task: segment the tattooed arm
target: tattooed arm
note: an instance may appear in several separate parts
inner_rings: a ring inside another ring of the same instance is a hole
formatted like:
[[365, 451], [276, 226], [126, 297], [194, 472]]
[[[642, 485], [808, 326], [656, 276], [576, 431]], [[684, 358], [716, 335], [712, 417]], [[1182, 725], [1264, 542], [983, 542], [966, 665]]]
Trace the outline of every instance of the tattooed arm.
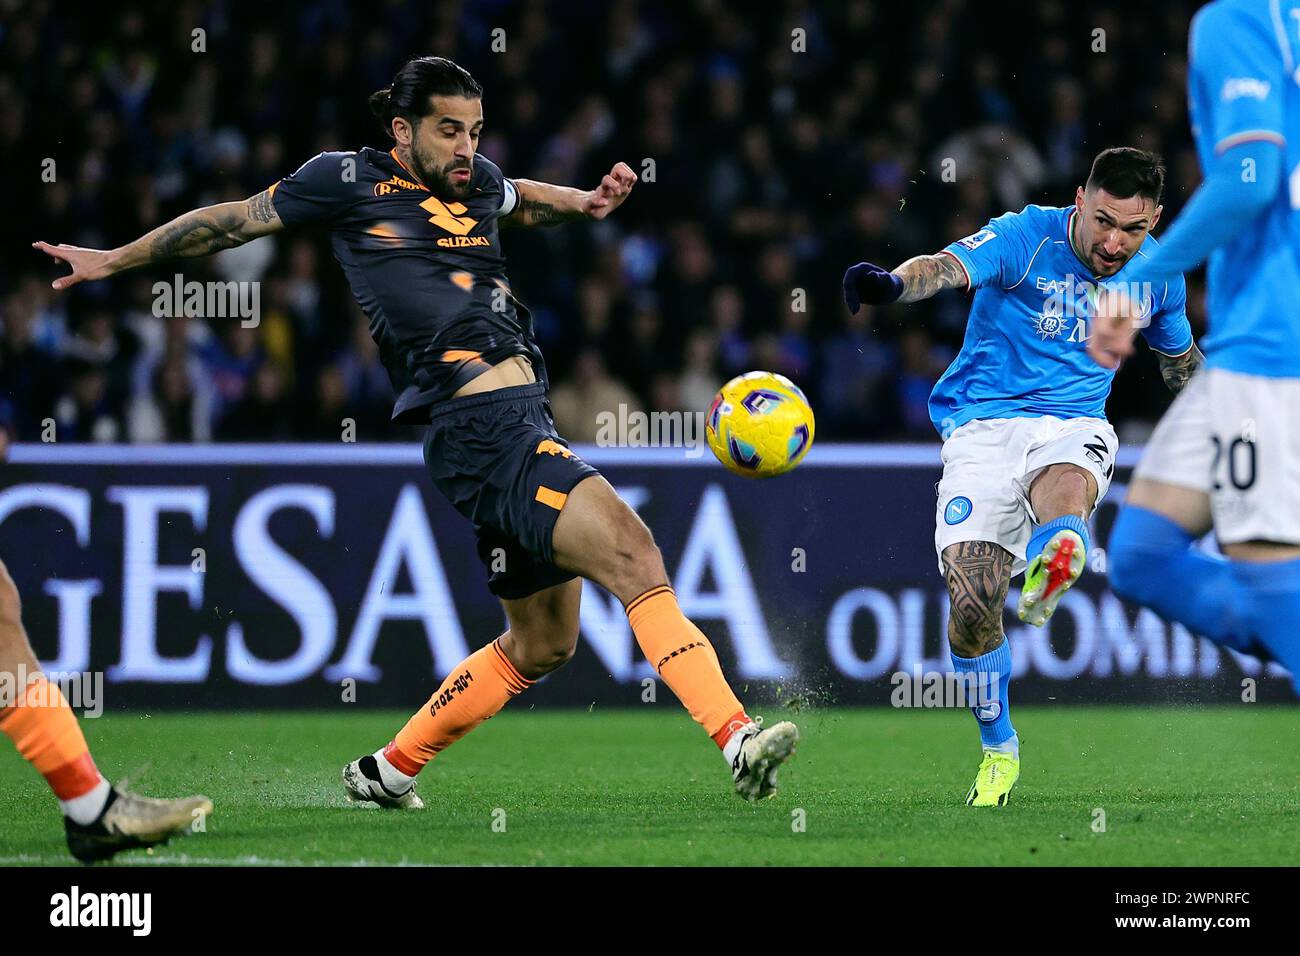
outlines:
[[906, 303], [927, 299], [946, 289], [964, 289], [967, 285], [966, 273], [955, 257], [945, 253], [917, 256], [905, 262], [893, 270], [893, 274], [902, 280], [904, 284], [902, 293], [896, 301]]
[[1204, 357], [1197, 346], [1193, 344], [1188, 350], [1178, 356], [1170, 356], [1156, 351], [1160, 370], [1166, 384], [1174, 394], [1180, 393], [1194, 373], [1204, 364]]
[[636, 176], [625, 163], [619, 162], [594, 190], [586, 191], [523, 179], [514, 180], [518, 193], [518, 203], [512, 212], [500, 220], [502, 226], [549, 226], [584, 218], [598, 220], [605, 218], [625, 200], [636, 180]]
[[518, 202], [515, 209], [507, 216], [500, 220], [501, 226], [550, 226], [585, 218], [584, 203], [589, 194], [581, 190], [521, 179], [514, 181], [518, 192]]
[[266, 190], [244, 201], [226, 202], [188, 212], [124, 246], [111, 250], [95, 250], [63, 244], [33, 243], [33, 247], [72, 267], [72, 273], [54, 280], [53, 289], [64, 290], [79, 282], [101, 279], [124, 271], [167, 260], [202, 256], [241, 244], [284, 228], [271, 200], [270, 191]]

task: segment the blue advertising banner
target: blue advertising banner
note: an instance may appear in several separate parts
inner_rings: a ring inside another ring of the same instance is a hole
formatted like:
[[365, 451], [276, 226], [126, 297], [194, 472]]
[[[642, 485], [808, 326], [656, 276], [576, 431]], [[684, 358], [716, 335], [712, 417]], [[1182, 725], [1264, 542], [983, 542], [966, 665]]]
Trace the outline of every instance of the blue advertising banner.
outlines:
[[[504, 614], [487, 590], [471, 528], [426, 481], [418, 445], [340, 446], [18, 446], [0, 474], [0, 553], [23, 594], [25, 622], [41, 661], [54, 672], [102, 671], [113, 708], [326, 706], [350, 689], [361, 706], [412, 707], [463, 657], [505, 630]], [[761, 482], [732, 476], [697, 450], [576, 448], [603, 472], [648, 523], [661, 547], [683, 610], [712, 638], [729, 675], [747, 699], [885, 705], [906, 679], [951, 671], [945, 643], [947, 599], [934, 554], [935, 485], [940, 473], [937, 446], [817, 446], [796, 472]], [[1017, 701], [1236, 701], [1244, 678], [1257, 678], [1259, 698], [1291, 699], [1280, 671], [1225, 651], [1116, 598], [1106, 587], [1104, 545], [1137, 450], [1127, 449], [1108, 498], [1094, 516], [1092, 567], [1044, 629], [1025, 627], [1015, 617], [1016, 584], [1008, 598], [1006, 625], [1014, 650]], [[587, 582], [577, 657], [530, 692], [530, 705], [617, 706], [639, 702], [643, 680], [652, 676], [616, 599]]]

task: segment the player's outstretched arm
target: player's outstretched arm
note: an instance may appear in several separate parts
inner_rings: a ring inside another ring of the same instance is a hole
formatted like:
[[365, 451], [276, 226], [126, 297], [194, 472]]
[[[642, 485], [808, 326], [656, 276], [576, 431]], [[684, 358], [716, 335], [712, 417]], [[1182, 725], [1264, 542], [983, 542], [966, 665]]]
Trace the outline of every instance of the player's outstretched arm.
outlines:
[[844, 299], [852, 313], [856, 314], [861, 304], [880, 305], [895, 302], [908, 303], [927, 299], [946, 289], [960, 289], [968, 286], [965, 271], [954, 257], [945, 252], [932, 255], [923, 255], [908, 260], [891, 272], [871, 263], [863, 262], [848, 268], [843, 279]]
[[241, 244], [284, 228], [271, 200], [269, 189], [246, 200], [223, 203], [190, 211], [125, 245], [112, 250], [96, 250], [64, 244], [54, 245], [44, 242], [34, 242], [33, 247], [72, 267], [72, 273], [54, 280], [51, 286], [57, 290], [64, 290], [80, 282], [102, 279], [132, 269], [167, 260], [202, 256]]
[[626, 199], [636, 181], [636, 175], [626, 163], [618, 162], [595, 189], [586, 191], [529, 180], [519, 179], [514, 181], [519, 194], [519, 201], [514, 211], [500, 221], [503, 226], [548, 226], [581, 219], [600, 220], [605, 218]]
[[964, 289], [967, 284], [966, 274], [956, 257], [943, 252], [932, 255], [919, 256], [905, 262], [893, 271], [903, 282], [903, 289], [898, 301], [905, 303], [927, 299], [942, 291], [950, 289]]

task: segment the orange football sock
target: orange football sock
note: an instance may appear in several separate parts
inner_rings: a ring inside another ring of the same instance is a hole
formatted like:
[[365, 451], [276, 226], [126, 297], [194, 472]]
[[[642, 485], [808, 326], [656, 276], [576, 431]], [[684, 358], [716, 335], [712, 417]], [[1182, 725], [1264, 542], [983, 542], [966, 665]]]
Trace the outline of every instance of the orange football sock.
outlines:
[[733, 732], [751, 722], [741, 704], [728, 685], [713, 647], [707, 637], [681, 611], [672, 588], [665, 584], [650, 589], [632, 600], [625, 609], [638, 644], [654, 669], [719, 747], [724, 747]]
[[17, 705], [0, 710], [0, 730], [13, 741], [20, 754], [42, 774], [58, 799], [66, 801], [85, 795], [99, 785], [101, 777], [91, 756], [76, 717], [58, 686], [50, 683], [43, 676], [28, 682]]
[[414, 714], [384, 751], [384, 756], [400, 772], [413, 777], [440, 752], [496, 713], [513, 697], [529, 688], [535, 682], [522, 677], [501, 650], [499, 638], [473, 654], [453, 669], [425, 706]]

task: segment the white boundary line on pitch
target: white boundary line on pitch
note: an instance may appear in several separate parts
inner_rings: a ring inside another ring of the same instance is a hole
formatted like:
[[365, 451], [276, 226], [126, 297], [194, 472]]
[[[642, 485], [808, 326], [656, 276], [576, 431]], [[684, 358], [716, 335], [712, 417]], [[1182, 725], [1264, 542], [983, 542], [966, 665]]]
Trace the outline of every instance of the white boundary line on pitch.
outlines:
[[[364, 443], [291, 444], [121, 445], [18, 443], [10, 449], [9, 463], [26, 465], [125, 466], [187, 465], [208, 466], [421, 466], [424, 460], [420, 443]], [[841, 468], [940, 467], [940, 444], [893, 444], [825, 443], [811, 448], [801, 468]], [[597, 467], [718, 467], [715, 459], [702, 448], [608, 447], [574, 443], [573, 448], [582, 459]], [[1122, 446], [1116, 458], [1120, 467], [1136, 466], [1143, 446]]]

